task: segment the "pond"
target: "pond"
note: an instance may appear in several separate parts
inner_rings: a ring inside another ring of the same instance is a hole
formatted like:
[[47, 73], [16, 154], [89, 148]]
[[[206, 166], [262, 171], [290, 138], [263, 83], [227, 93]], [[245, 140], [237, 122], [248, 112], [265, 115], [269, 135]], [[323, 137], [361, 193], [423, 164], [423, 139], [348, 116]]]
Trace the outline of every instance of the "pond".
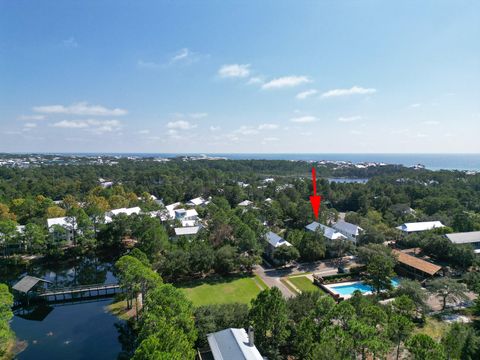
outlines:
[[[16, 335], [21, 352], [17, 354], [16, 358], [21, 360], [66, 359], [117, 359], [122, 353], [122, 345], [119, 339], [120, 331], [125, 328], [125, 323], [106, 311], [106, 307], [114, 300], [111, 298], [75, 303], [70, 303], [51, 305], [44, 304], [15, 310], [15, 315], [11, 322], [11, 326]], [[83, 256], [67, 262], [55, 262], [50, 264], [42, 262], [26, 265], [14, 265], [0, 266], [0, 282], [5, 282], [11, 285], [27, 274], [51, 281], [58, 286], [69, 286], [108, 283], [115, 283], [116, 279], [113, 273], [113, 264], [117, 255], [109, 254]]]

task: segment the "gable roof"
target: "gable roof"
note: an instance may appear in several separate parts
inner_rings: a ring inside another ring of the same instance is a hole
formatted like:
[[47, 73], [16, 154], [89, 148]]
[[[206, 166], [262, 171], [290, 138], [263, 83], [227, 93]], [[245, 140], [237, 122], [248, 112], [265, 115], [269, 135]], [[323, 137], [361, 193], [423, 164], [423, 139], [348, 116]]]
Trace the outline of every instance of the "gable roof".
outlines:
[[174, 229], [175, 233], [177, 236], [196, 235], [202, 228], [202, 226], [198, 225], [200, 226], [192, 226], [176, 228]]
[[473, 232], [465, 232], [446, 234], [446, 236], [452, 243], [457, 244], [467, 244], [480, 242], [480, 231], [475, 231]]
[[112, 209], [110, 212], [111, 215], [114, 216], [121, 214], [125, 214], [128, 216], [132, 215], [133, 214], [139, 214], [141, 211], [140, 207], [134, 207], [130, 208], [124, 208]]
[[213, 333], [207, 335], [208, 342], [214, 359], [217, 360], [263, 360], [263, 358], [255, 345], [251, 346], [249, 344], [248, 335], [244, 329], [230, 328]]
[[347, 239], [344, 235], [332, 228], [314, 221], [314, 222], [311, 223], [305, 226], [306, 229], [310, 231], [315, 232], [319, 227], [322, 231], [324, 236], [329, 239], [331, 240], [342, 239]]
[[331, 226], [336, 230], [355, 236], [359, 235], [359, 232], [364, 230], [360, 227], [360, 226], [341, 220]]
[[426, 231], [431, 230], [437, 228], [441, 228], [445, 226], [439, 221], [426, 221], [428, 222], [423, 222], [405, 223], [395, 228], [404, 232], [413, 232]]
[[442, 267], [411, 255], [405, 253], [397, 250], [391, 251], [397, 256], [397, 260], [401, 263], [421, 271], [427, 274], [432, 276], [442, 269]]
[[253, 204], [253, 202], [249, 200], [245, 200], [241, 202], [237, 205], [239, 206], [243, 206], [244, 207], [249, 206]]
[[195, 206], [201, 205], [205, 203], [206, 201], [202, 197], [198, 197], [193, 199], [192, 199], [187, 202], [187, 204]]
[[55, 225], [61, 226], [69, 229], [76, 228], [76, 221], [74, 225], [74, 226], [68, 221], [69, 219], [69, 217], [59, 217], [57, 218], [51, 218], [47, 219], [47, 227], [50, 228]]
[[284, 239], [278, 235], [270, 231], [266, 234], [266, 239], [271, 246], [275, 248], [285, 245], [286, 246], [292, 246], [291, 244]]
[[39, 278], [27, 275], [26, 275], [19, 281], [14, 285], [11, 287], [15, 290], [24, 293], [26, 293], [32, 289], [37, 283], [41, 282], [45, 282], [50, 283], [49, 281]]

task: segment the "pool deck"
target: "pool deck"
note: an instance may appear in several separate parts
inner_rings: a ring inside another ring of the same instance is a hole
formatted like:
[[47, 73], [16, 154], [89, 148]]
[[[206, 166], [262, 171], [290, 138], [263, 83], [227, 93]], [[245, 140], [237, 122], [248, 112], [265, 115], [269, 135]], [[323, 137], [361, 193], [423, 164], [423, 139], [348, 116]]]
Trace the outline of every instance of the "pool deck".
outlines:
[[[333, 294], [336, 298], [345, 300], [350, 298], [351, 296], [352, 298], [352, 294], [342, 294], [338, 293], [335, 289], [335, 287], [342, 286], [347, 286], [359, 283], [362, 283], [362, 281], [355, 281], [345, 282], [330, 284], [322, 284], [323, 287], [328, 290], [329, 293]], [[368, 295], [372, 294], [371, 290], [366, 292], [362, 292], [363, 295]]]

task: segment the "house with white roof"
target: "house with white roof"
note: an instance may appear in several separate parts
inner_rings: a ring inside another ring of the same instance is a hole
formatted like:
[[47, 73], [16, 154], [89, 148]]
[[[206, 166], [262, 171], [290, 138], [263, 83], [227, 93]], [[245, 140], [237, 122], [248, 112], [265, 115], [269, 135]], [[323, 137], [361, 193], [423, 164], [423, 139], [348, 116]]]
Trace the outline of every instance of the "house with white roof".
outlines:
[[360, 226], [341, 220], [332, 225], [332, 228], [345, 236], [349, 240], [355, 243], [356, 244], [359, 236], [363, 231], [363, 230]]
[[425, 222], [421, 222], [405, 223], [395, 228], [406, 234], [416, 232], [428, 231], [439, 228], [442, 228], [446, 225], [444, 225], [439, 221], [429, 221]]
[[179, 227], [174, 229], [175, 233], [175, 234], [177, 237], [182, 236], [194, 236], [198, 234], [203, 228], [202, 224], [194, 226]]
[[254, 337], [253, 330], [250, 326], [248, 333], [242, 328], [229, 328], [213, 333], [208, 334], [207, 337], [210, 351], [199, 354], [200, 360], [212, 359], [217, 360], [264, 360], [264, 359], [254, 344]]
[[290, 243], [278, 235], [270, 231], [265, 235], [265, 238], [267, 242], [267, 247], [266, 252], [268, 256], [272, 257], [273, 253], [274, 253], [275, 249], [281, 246], [293, 246]]
[[480, 231], [474, 231], [472, 232], [466, 232], [454, 233], [446, 234], [445, 236], [454, 244], [458, 245], [467, 244], [472, 246], [473, 247], [476, 254], [480, 254]]
[[248, 207], [254, 204], [253, 203], [253, 202], [249, 200], [245, 200], [241, 202], [237, 205], [240, 207]]
[[312, 232], [321, 231], [325, 238], [329, 240], [345, 240], [348, 238], [347, 237], [338, 231], [332, 228], [314, 221], [314, 222], [311, 223], [305, 226], [305, 230]]
[[208, 202], [202, 197], [198, 197], [193, 199], [192, 199], [187, 202], [186, 203], [187, 206], [195, 207], [196, 206], [203, 206], [207, 204]]
[[134, 214], [138, 214], [137, 215], [141, 213], [141, 208], [139, 207], [134, 207], [130, 208], [123, 208], [113, 209], [105, 213], [105, 223], [107, 224], [112, 222], [112, 218], [121, 214], [126, 214], [124, 215], [130, 216]]
[[65, 233], [64, 237], [55, 239], [56, 240], [64, 240], [68, 242], [72, 241], [75, 237], [75, 233], [77, 230], [77, 224], [75, 218], [69, 217], [59, 217], [57, 218], [51, 218], [47, 219], [47, 227], [50, 234], [55, 234], [55, 236], [59, 236], [54, 231], [56, 226], [59, 226], [65, 229]]
[[179, 207], [182, 204], [179, 202], [175, 202], [177, 203], [170, 204], [166, 206], [165, 207], [165, 208], [160, 216], [161, 220], [164, 221], [171, 220], [175, 219], [175, 209]]

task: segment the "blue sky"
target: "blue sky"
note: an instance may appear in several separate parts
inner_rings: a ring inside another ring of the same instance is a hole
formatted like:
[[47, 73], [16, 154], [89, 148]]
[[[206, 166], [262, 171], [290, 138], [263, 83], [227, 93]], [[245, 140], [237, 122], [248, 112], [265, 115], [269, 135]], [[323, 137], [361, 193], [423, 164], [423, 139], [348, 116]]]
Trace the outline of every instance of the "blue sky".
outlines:
[[0, 152], [307, 152], [311, 153], [366, 152], [480, 152], [480, 1], [386, 1], [108, 1], [46, 1], [0, 0]]

